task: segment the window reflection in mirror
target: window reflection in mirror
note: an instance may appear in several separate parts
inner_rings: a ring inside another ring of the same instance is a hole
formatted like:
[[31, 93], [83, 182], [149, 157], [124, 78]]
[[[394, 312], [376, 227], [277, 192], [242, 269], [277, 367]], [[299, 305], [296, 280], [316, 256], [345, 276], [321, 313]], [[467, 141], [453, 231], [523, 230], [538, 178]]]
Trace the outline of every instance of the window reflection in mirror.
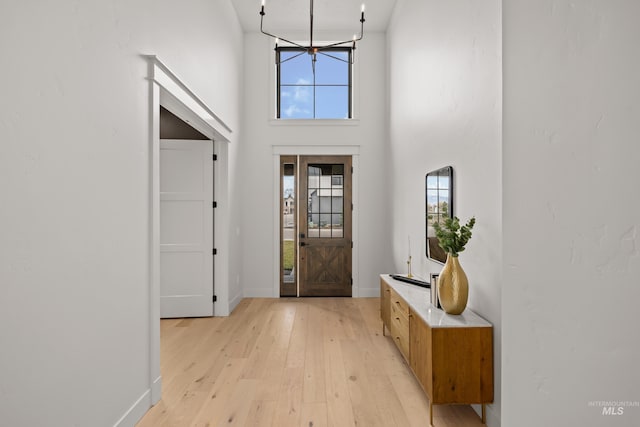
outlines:
[[442, 223], [446, 217], [453, 217], [453, 169], [450, 165], [431, 172], [426, 175], [426, 227], [427, 249], [427, 257], [433, 260], [443, 263], [446, 261], [446, 253], [439, 245], [432, 225], [437, 222]]

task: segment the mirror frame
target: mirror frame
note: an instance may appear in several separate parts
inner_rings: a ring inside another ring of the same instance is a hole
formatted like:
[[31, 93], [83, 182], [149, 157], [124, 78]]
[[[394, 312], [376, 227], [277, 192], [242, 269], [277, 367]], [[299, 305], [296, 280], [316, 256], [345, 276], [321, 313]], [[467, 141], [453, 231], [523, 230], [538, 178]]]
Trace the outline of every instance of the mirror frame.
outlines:
[[[453, 197], [454, 175], [452, 166], [446, 166], [439, 169], [427, 173], [425, 179], [425, 223], [426, 251], [427, 259], [444, 264], [446, 260], [447, 255], [439, 245], [433, 227], [430, 227], [430, 215], [434, 210], [430, 211], [430, 205], [429, 200], [436, 200], [436, 206], [440, 206], [440, 200], [442, 192], [446, 192], [447, 204], [447, 209], [446, 213], [448, 217], [452, 218], [454, 214], [454, 201]], [[440, 188], [440, 177], [448, 177], [448, 188], [444, 187]], [[436, 177], [436, 185], [428, 185]], [[437, 207], [435, 211], [437, 214]]]

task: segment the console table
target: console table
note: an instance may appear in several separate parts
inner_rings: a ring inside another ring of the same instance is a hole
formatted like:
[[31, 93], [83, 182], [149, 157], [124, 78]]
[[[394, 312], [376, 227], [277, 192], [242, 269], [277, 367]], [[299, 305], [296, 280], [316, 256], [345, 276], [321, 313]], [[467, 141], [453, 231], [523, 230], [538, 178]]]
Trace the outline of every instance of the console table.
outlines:
[[492, 325], [467, 308], [461, 315], [450, 315], [430, 304], [430, 290], [395, 280], [388, 275], [380, 275], [381, 292], [380, 303], [384, 335], [387, 330], [424, 390], [429, 400], [430, 425], [433, 425], [433, 404], [482, 404], [482, 422], [486, 423], [485, 404], [493, 402], [493, 354]]

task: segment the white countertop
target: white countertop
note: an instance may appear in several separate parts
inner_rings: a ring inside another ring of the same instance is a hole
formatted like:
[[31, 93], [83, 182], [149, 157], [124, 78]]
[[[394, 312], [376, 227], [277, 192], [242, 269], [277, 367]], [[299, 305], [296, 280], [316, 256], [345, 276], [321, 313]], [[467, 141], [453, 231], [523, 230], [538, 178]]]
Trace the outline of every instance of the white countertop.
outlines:
[[492, 327], [490, 323], [472, 311], [468, 307], [461, 315], [451, 315], [446, 313], [442, 310], [435, 307], [430, 303], [430, 289], [421, 287], [393, 279], [387, 274], [383, 274], [379, 276], [392, 287], [409, 305], [414, 313], [418, 314], [426, 324], [433, 328], [446, 327]]

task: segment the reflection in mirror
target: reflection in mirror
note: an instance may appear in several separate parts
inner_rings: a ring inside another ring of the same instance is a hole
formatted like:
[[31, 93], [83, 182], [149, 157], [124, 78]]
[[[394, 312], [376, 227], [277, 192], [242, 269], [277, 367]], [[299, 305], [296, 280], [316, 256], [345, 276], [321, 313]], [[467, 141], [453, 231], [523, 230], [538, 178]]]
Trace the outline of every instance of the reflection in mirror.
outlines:
[[426, 176], [425, 184], [426, 192], [426, 227], [427, 249], [427, 257], [438, 262], [445, 263], [447, 255], [439, 245], [432, 225], [437, 222], [442, 223], [446, 217], [453, 217], [453, 169], [450, 165], [437, 170], [430, 172]]

